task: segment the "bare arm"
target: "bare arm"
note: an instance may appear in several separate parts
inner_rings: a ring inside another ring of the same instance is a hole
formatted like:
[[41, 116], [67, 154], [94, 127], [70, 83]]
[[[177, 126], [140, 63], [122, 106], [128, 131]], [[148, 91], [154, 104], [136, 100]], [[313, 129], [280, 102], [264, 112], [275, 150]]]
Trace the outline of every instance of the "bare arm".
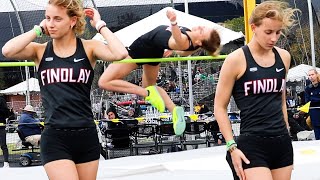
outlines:
[[[240, 78], [246, 69], [246, 65], [245, 58], [241, 49], [239, 49], [228, 55], [225, 61], [220, 72], [219, 80], [216, 91], [214, 107], [214, 114], [218, 122], [221, 132], [225, 138], [226, 142], [233, 140], [233, 136], [230, 121], [227, 114], [227, 106], [230, 100], [231, 95], [234, 84], [236, 80]], [[251, 163], [242, 152], [240, 149], [234, 149], [231, 154], [232, 162], [237, 175], [242, 179], [246, 179], [243, 168], [241, 168], [243, 160], [247, 164]]]
[[187, 36], [181, 33], [181, 31], [178, 25], [177, 24], [176, 19], [176, 15], [173, 10], [168, 10], [166, 14], [167, 14], [167, 17], [170, 21], [172, 25], [171, 27], [172, 37], [173, 38], [170, 38], [168, 43], [170, 48], [172, 49], [183, 50], [188, 48], [189, 46], [189, 42]]
[[[283, 49], [277, 48], [277, 49], [280, 53], [280, 55], [282, 59], [286, 69], [286, 76], [289, 69], [291, 60], [291, 56], [288, 51], [287, 51]], [[286, 124], [287, 129], [289, 129], [288, 116], [287, 112], [286, 97], [286, 87], [284, 87], [282, 93], [282, 109], [284, 117], [284, 120]]]
[[[240, 53], [239, 51], [235, 51], [235, 52], [229, 55], [225, 60], [223, 64], [222, 68], [220, 72], [219, 79], [217, 86], [216, 91], [214, 102], [214, 114], [217, 121], [219, 125], [221, 132], [225, 138], [226, 142], [232, 140], [233, 138], [232, 130], [229, 118], [228, 119], [227, 108], [228, 104], [230, 100], [233, 87], [239, 73], [240, 64], [237, 62], [238, 54]], [[234, 68], [237, 67], [239, 68]]]
[[11, 39], [2, 47], [2, 53], [5, 57], [10, 59], [25, 60], [25, 59], [30, 60], [36, 60], [37, 58], [36, 47], [38, 43], [31, 42], [37, 37], [35, 32], [33, 29], [29, 31]]
[[187, 56], [194, 54], [197, 50], [198, 52], [198, 49], [194, 51], [177, 51], [175, 50], [174, 52], [179, 55], [182, 56], [186, 57]]
[[[108, 61], [122, 60], [128, 56], [128, 53], [126, 49], [120, 40], [119, 40], [106, 26], [101, 28], [97, 29], [108, 43], [109, 44], [105, 45], [101, 42], [94, 40], [93, 45], [93, 56], [97, 59]], [[85, 13], [90, 19], [91, 17], [91, 25], [96, 28], [96, 24], [100, 21], [101, 23], [101, 18], [99, 12], [93, 8], [88, 8], [90, 9], [85, 9]]]
[[163, 58], [168, 58], [166, 57], [174, 56], [174, 54], [176, 54], [180, 56], [185, 56], [183, 57], [189, 56], [195, 53], [197, 50], [193, 51], [185, 51], [169, 50], [165, 50], [163, 54]]

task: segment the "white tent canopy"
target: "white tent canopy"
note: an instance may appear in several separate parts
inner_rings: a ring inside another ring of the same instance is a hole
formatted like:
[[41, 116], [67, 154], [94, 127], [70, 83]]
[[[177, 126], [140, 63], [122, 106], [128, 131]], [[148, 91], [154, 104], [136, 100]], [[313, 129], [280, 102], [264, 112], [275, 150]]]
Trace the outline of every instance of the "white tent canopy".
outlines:
[[[115, 6], [129, 6], [153, 4], [168, 4], [171, 2], [168, 0], [139, 0], [141, 1], [135, 0], [107, 0], [109, 1], [103, 0], [94, 0], [95, 3], [98, 8], [100, 7]], [[47, 1], [43, 0], [24, 0], [22, 4], [19, 0], [12, 0], [12, 1], [19, 11], [26, 11], [45, 10], [47, 3]], [[0, 0], [0, 12], [10, 12], [14, 11], [13, 6], [12, 8], [11, 0]], [[207, 2], [224, 1], [228, 1], [231, 3], [237, 4], [238, 2], [234, 0], [189, 0], [186, 2], [190, 3], [199, 2]], [[92, 6], [92, 2], [88, 0], [84, 1], [84, 6]], [[174, 3], [184, 3], [185, 1], [186, 0], [174, 0]]]
[[[1, 94], [12, 95], [20, 94], [20, 95], [24, 94], [25, 95], [27, 91], [27, 81], [24, 81], [20, 83], [6, 89], [0, 91]], [[29, 81], [29, 91], [32, 92], [39, 92], [40, 90], [38, 79], [34, 78], [30, 78]]]
[[[311, 69], [314, 69], [314, 67], [309, 65], [304, 64], [300, 64], [300, 65], [294, 67], [290, 69], [289, 70], [287, 76], [287, 81], [292, 81], [290, 82], [297, 81], [301, 81], [305, 79], [307, 79], [308, 75], [308, 71]], [[316, 69], [320, 74], [320, 68], [317, 67]]]
[[[167, 19], [166, 12], [169, 7], [163, 9], [158, 12], [143, 19], [116, 32], [115, 34], [125, 46], [130, 46], [135, 39], [148, 32], [160, 25], [170, 25], [170, 21]], [[222, 45], [226, 44], [231, 41], [238, 39], [244, 36], [242, 32], [235, 32], [231, 30], [210, 21], [199, 17], [184, 13], [177, 10], [173, 10], [176, 12], [178, 25], [190, 28], [197, 26], [206, 26], [211, 27], [215, 29], [219, 32], [221, 39], [221, 43]], [[101, 35], [97, 34], [93, 39], [101, 39]]]

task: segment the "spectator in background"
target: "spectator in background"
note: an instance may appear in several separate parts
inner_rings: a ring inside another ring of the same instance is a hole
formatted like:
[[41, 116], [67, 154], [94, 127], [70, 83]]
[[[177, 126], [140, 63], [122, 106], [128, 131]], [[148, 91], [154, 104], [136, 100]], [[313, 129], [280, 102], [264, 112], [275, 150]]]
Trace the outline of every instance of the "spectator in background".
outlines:
[[[320, 104], [320, 90], [319, 81], [320, 83], [319, 75], [316, 69], [312, 69], [308, 71], [308, 75], [310, 82], [310, 84], [306, 86], [305, 91], [305, 101], [308, 102], [310, 101], [310, 108], [309, 112], [311, 120], [312, 125], [314, 130], [316, 140], [319, 140], [320, 138], [320, 108], [319, 110]], [[313, 108], [313, 107], [317, 107], [318, 108]]]
[[168, 93], [169, 92], [175, 92], [176, 88], [176, 85], [174, 81], [169, 81]]
[[290, 131], [291, 137], [293, 140], [298, 140], [297, 135], [298, 132], [306, 130], [304, 127], [300, 126], [300, 124], [299, 124], [297, 115], [291, 110], [289, 110], [287, 111], [288, 115], [288, 122], [290, 127]]
[[8, 118], [8, 120], [15, 120], [16, 119], [16, 115], [13, 109], [14, 108], [10, 108]]
[[8, 148], [6, 142], [6, 129], [5, 131], [6, 126], [6, 122], [9, 115], [9, 110], [6, 103], [6, 101], [1, 95], [0, 100], [0, 143], [2, 151], [4, 158], [4, 163], [3, 168], [8, 168], [9, 166], [9, 157]]
[[209, 108], [204, 104], [205, 103], [201, 101], [199, 102], [198, 102], [194, 108], [194, 111], [198, 114], [203, 114], [209, 112]]
[[201, 108], [200, 109], [199, 114], [203, 114], [209, 112], [209, 110], [208, 106], [203, 103], [205, 102], [200, 101], [199, 104]]
[[306, 103], [305, 100], [305, 91], [303, 91], [297, 94], [298, 98], [297, 106], [300, 106], [305, 104]]
[[289, 91], [287, 91], [286, 102], [288, 108], [292, 108], [296, 106], [296, 103], [294, 98]]
[[177, 74], [175, 70], [174, 66], [170, 66], [169, 69], [170, 67], [170, 81], [171, 81], [175, 82], [177, 78]]
[[130, 106], [133, 110], [133, 115], [130, 117], [134, 117], [134, 118], [142, 116], [142, 112], [139, 102], [138, 104], [138, 100], [137, 97], [134, 97], [132, 101], [132, 104]]
[[212, 121], [212, 126], [211, 133], [212, 137], [214, 140], [216, 144], [221, 145], [223, 143], [225, 143], [225, 140], [221, 132], [220, 131], [219, 125], [218, 125], [217, 121]]
[[34, 146], [38, 146], [40, 145], [41, 135], [40, 121], [35, 119], [34, 117], [36, 113], [32, 105], [26, 105], [24, 109], [22, 109], [22, 113], [20, 118], [18, 127], [21, 132], [25, 138], [26, 142], [28, 142], [32, 144]]
[[[118, 115], [114, 106], [112, 106], [108, 108], [106, 112], [106, 119], [109, 120], [116, 119], [120, 119], [119, 115]], [[107, 123], [104, 121], [99, 121], [98, 127], [99, 127], [102, 133], [103, 135], [107, 127]]]
[[131, 107], [128, 107], [130, 108], [126, 111], [128, 112], [122, 115], [126, 116], [126, 118], [131, 119], [135, 118], [135, 109]]
[[112, 119], [119, 119], [120, 118], [117, 112], [116, 113], [116, 108], [112, 106], [111, 107], [107, 109], [107, 114], [106, 112], [107, 116], [107, 119], [111, 120]]
[[293, 114], [293, 118], [300, 126], [306, 130], [310, 131], [311, 129], [312, 131], [312, 128], [308, 126], [307, 122], [306, 121], [307, 117], [309, 116], [308, 113], [302, 112], [304, 111], [301, 111], [297, 112]]

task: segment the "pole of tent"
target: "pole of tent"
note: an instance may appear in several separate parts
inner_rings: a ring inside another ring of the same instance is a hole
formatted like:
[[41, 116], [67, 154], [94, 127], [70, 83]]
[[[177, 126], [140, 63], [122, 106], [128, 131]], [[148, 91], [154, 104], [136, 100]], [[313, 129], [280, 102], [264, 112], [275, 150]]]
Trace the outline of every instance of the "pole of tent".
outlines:
[[245, 39], [246, 45], [250, 41], [253, 35], [253, 31], [252, 33], [251, 28], [249, 22], [250, 15], [255, 7], [256, 3], [255, 0], [243, 0], [244, 14], [245, 31]]
[[308, 9], [309, 19], [310, 33], [310, 37], [311, 49], [312, 61], [312, 65], [315, 69], [316, 66], [315, 61], [315, 51], [314, 36], [313, 21], [312, 9], [311, 0], [308, 0]]
[[[190, 111], [189, 109], [190, 114], [194, 114], [193, 107], [193, 99], [192, 84], [192, 74], [191, 65], [191, 61], [189, 61], [191, 60], [187, 61], [188, 69], [188, 76], [189, 92], [189, 103]], [[188, 4], [188, 0], [186, 0], [184, 1], [185, 13], [188, 14], [189, 14]], [[182, 90], [181, 88], [180, 91]]]

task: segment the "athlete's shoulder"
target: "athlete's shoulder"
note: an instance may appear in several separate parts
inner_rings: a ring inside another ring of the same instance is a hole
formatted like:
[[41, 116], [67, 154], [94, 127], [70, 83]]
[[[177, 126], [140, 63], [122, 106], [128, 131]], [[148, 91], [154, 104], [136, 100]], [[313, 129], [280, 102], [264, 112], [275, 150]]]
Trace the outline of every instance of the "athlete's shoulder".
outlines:
[[245, 59], [244, 53], [242, 49], [243, 48], [239, 48], [229, 54], [227, 56], [226, 61], [230, 61], [237, 62], [241, 61]]
[[282, 57], [282, 56], [286, 58], [290, 58], [291, 57], [290, 53], [286, 50], [282, 48], [275, 46], [274, 48], [277, 50], [281, 57]]
[[245, 71], [246, 67], [246, 60], [242, 48], [239, 48], [228, 55], [224, 62], [224, 65], [227, 70], [231, 73], [230, 71], [236, 75], [237, 76]]
[[276, 49], [280, 56], [283, 61], [287, 67], [290, 66], [291, 58], [291, 57], [290, 53], [286, 50], [279, 47], [275, 47], [277, 46], [273, 47]]

